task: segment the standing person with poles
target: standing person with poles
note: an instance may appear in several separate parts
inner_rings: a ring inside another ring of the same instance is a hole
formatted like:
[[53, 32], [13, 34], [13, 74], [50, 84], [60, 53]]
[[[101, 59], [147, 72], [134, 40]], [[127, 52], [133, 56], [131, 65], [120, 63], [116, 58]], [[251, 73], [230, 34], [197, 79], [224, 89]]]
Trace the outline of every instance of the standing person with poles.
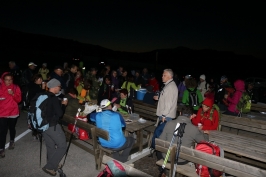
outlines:
[[[208, 134], [207, 136], [208, 131], [203, 131], [201, 130], [196, 126], [192, 124], [190, 118], [192, 117], [193, 113], [193, 108], [190, 106], [183, 106], [181, 110], [181, 115], [176, 118], [178, 119], [173, 120], [170, 122], [166, 123], [165, 127], [162, 133], [159, 138], [166, 141], [171, 142], [174, 136], [178, 136], [179, 138], [178, 139], [174, 139], [173, 143], [178, 143], [178, 145], [182, 145], [186, 147], [195, 147], [195, 142], [197, 143], [201, 141], [208, 141]], [[183, 165], [189, 162], [185, 160], [178, 158], [179, 152], [177, 152], [177, 157], [176, 162], [178, 162], [174, 164]], [[178, 127], [175, 126], [179, 123], [181, 126], [184, 122], [187, 125], [183, 128], [185, 129], [179, 128], [179, 132], [175, 132], [175, 131]], [[157, 152], [157, 160], [164, 159], [165, 154], [160, 153], [162, 152]], [[168, 158], [166, 155], [165, 159], [165, 163], [167, 162]], [[182, 138], [182, 143], [181, 141], [180, 137], [181, 138]], [[173, 131], [175, 134], [173, 135]], [[177, 150], [179, 151], [179, 147]]]
[[47, 83], [47, 87], [49, 88], [49, 94], [51, 94], [47, 110], [49, 110], [48, 113], [47, 117], [48, 117], [49, 128], [45, 131], [42, 134], [44, 138], [47, 150], [47, 161], [46, 165], [42, 168], [44, 172], [51, 175], [52, 176], [56, 176], [56, 171], [61, 168], [60, 167], [59, 163], [65, 154], [67, 149], [67, 146], [65, 134], [62, 129], [60, 125], [59, 123], [58, 125], [59, 117], [60, 119], [63, 115], [63, 110], [67, 104], [68, 100], [64, 100], [60, 103], [56, 95], [60, 92], [61, 88], [61, 84], [56, 78], [52, 79]]

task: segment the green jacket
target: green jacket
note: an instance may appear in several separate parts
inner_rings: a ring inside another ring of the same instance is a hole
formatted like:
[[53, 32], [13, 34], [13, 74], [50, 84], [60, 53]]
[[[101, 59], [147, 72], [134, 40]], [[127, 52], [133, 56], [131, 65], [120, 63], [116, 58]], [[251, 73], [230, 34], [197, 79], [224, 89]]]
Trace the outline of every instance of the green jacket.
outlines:
[[[193, 88], [189, 88], [187, 89], [183, 92], [182, 103], [186, 105], [189, 105], [189, 93], [188, 89], [192, 91], [193, 90], [195, 89]], [[199, 105], [192, 108], [195, 110], [198, 110], [200, 107], [203, 100], [203, 98], [201, 92], [197, 89], [196, 93], [197, 93]]]

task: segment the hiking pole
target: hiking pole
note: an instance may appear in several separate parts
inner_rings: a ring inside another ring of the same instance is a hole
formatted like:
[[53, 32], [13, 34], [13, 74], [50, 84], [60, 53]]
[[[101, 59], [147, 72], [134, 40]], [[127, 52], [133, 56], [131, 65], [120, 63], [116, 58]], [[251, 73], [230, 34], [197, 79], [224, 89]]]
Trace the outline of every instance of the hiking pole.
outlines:
[[175, 177], [177, 165], [179, 156], [180, 149], [181, 147], [183, 134], [185, 129], [186, 123], [181, 123], [181, 124], [178, 128], [177, 137], [178, 135], [178, 148], [176, 154], [175, 162], [173, 171], [172, 172], [172, 177]]
[[[41, 163], [42, 149], [42, 134], [40, 132], [39, 136], [40, 144], [40, 169], [41, 167]], [[38, 134], [37, 133], [37, 135], [38, 135]]]
[[60, 175], [60, 177], [66, 177], [66, 176], [63, 172], [62, 167], [64, 166], [66, 159], [66, 158], [68, 154], [69, 149], [71, 144], [71, 142], [74, 136], [73, 134], [74, 134], [76, 128], [76, 124], [78, 119], [79, 114], [81, 110], [80, 108], [79, 108], [75, 118], [75, 121], [73, 127], [71, 131], [71, 133], [68, 146], [66, 151], [64, 160], [62, 165], [58, 170], [58, 171]]
[[159, 177], [163, 176], [164, 172], [164, 169], [168, 160], [170, 154], [171, 148], [176, 136], [177, 136], [177, 132], [180, 125], [180, 123], [177, 123], [173, 134], [172, 139], [169, 146], [167, 153], [162, 166], [161, 169], [159, 176]]

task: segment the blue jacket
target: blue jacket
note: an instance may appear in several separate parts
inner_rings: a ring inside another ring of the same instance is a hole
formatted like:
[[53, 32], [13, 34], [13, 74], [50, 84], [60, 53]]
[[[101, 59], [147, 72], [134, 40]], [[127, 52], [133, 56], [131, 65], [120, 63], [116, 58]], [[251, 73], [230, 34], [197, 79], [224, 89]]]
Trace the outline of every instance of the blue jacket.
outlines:
[[99, 112], [95, 114], [90, 117], [91, 121], [96, 122], [96, 127], [100, 128], [109, 132], [109, 141], [107, 141], [101, 138], [99, 138], [100, 143], [103, 147], [112, 148], [119, 148], [123, 146], [126, 141], [126, 139], [122, 130], [122, 127], [127, 127], [123, 118], [119, 113], [109, 110], [104, 110], [106, 111]]

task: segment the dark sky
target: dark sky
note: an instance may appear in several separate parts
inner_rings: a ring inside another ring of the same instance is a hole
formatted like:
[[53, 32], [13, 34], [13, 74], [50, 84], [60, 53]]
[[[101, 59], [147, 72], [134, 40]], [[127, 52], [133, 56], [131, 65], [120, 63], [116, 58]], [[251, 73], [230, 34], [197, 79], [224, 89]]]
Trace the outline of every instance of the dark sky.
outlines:
[[152, 0], [132, 1], [128, 0], [116, 1], [111, 0], [107, 1], [96, 0], [76, 1], [69, 3], [57, 0], [53, 2], [36, 0], [32, 2], [28, 1], [14, 1], [0, 2], [0, 26], [6, 27], [20, 31], [71, 39], [120, 51], [142, 52], [165, 48], [174, 48], [180, 46], [184, 46], [193, 49], [212, 49], [222, 51], [232, 51], [238, 54], [247, 54], [266, 59], [266, 47], [265, 43], [266, 39], [265, 30], [265, 6], [259, 1], [248, 1], [248, 3], [241, 1], [236, 2], [230, 1], [182, 1], [177, 0], [173, 1], [160, 1]]

